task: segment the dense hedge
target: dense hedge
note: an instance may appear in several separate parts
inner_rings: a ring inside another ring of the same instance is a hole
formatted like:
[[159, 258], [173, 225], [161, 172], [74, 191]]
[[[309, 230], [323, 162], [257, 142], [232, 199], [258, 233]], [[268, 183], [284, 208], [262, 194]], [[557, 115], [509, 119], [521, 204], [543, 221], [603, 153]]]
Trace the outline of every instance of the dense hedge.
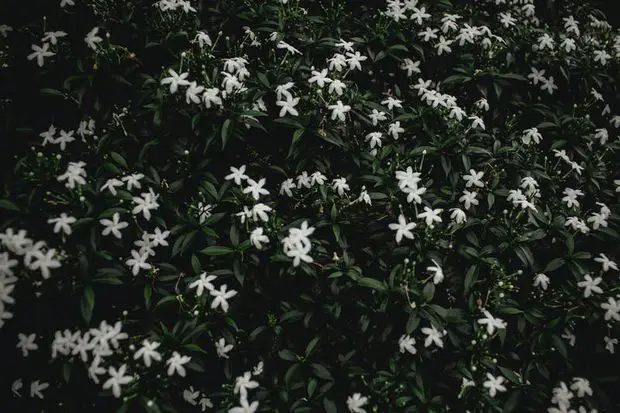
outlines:
[[171, 0], [57, 0], [0, 21], [1, 128], [6, 139], [0, 234], [0, 337], [6, 360], [0, 382], [9, 411], [230, 412], [486, 412], [611, 413], [620, 411], [616, 349], [620, 335], [620, 286], [617, 267], [620, 218], [620, 104], [619, 97], [620, 33], [590, 1], [537, 2], [524, 0], [429, 1]]

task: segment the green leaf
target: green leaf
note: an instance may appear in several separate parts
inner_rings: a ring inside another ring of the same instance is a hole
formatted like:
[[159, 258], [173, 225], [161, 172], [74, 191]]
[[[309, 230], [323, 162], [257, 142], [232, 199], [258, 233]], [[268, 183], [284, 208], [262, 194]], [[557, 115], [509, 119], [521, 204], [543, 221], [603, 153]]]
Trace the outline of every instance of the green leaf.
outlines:
[[83, 293], [80, 306], [82, 315], [82, 317], [88, 326], [92, 317], [92, 313], [95, 305], [95, 296], [92, 287], [86, 286]]
[[568, 355], [567, 348], [563, 340], [559, 337], [553, 334], [552, 339], [553, 343], [558, 352], [562, 355], [565, 360], [568, 359]]
[[211, 246], [199, 251], [203, 254], [210, 256], [224, 255], [231, 254], [235, 252], [235, 250], [228, 247], [222, 246]]
[[325, 410], [326, 413], [337, 413], [338, 411], [335, 403], [332, 401], [326, 398], [323, 401], [323, 403]]
[[40, 92], [42, 95], [53, 96], [59, 96], [64, 98], [65, 97], [64, 93], [58, 90], [50, 88], [44, 88], [40, 90]]
[[476, 281], [477, 271], [477, 265], [472, 265], [467, 272], [465, 277], [464, 286], [464, 293], [467, 297], [471, 288]]
[[375, 279], [367, 277], [362, 277], [358, 279], [358, 281], [359, 285], [380, 291], [386, 291], [387, 289], [383, 282], [381, 282]]
[[432, 282], [427, 282], [423, 289], [423, 296], [426, 301], [431, 301], [434, 295], [435, 291], [435, 284]]
[[320, 338], [318, 336], [311, 340], [310, 342], [307, 346], [305, 350], [305, 356], [308, 357], [312, 354], [315, 348], [318, 343]]
[[144, 286], [143, 296], [144, 294], [145, 306], [148, 310], [149, 309], [151, 305], [151, 299], [153, 291], [152, 287], [149, 283]]
[[543, 271], [544, 272], [550, 272], [555, 270], [561, 267], [565, 264], [565, 260], [562, 258], [555, 258], [549, 262]]
[[128, 165], [126, 161], [121, 155], [116, 152], [111, 152], [110, 155], [111, 158], [118, 164], [124, 167], [124, 168], [128, 168]]
[[290, 366], [287, 371], [285, 375], [285, 382], [287, 386], [290, 386], [297, 372], [300, 368], [301, 364], [297, 363]]
[[296, 361], [298, 360], [298, 356], [292, 351], [288, 349], [283, 349], [278, 352], [279, 357], [283, 359], [283, 360], [292, 361]]
[[257, 76], [259, 80], [266, 88], [270, 89], [270, 85], [269, 81], [267, 77], [264, 73], [258, 71]]
[[507, 73], [503, 74], [499, 74], [497, 75], [499, 78], [511, 80], [515, 80], [527, 82], [528, 80], [523, 76], [516, 73]]
[[519, 400], [521, 395], [521, 391], [514, 391], [511, 395], [507, 400], [503, 407], [502, 413], [511, 413], [515, 410], [518, 405]]
[[0, 199], [0, 208], [2, 209], [11, 210], [19, 212], [20, 210], [18, 206], [14, 203], [8, 200], [4, 199]]
[[231, 125], [231, 121], [230, 119], [226, 119], [223, 124], [221, 131], [222, 147], [223, 150], [226, 145], [226, 144], [232, 132]]
[[310, 365], [312, 369], [314, 374], [318, 377], [327, 380], [333, 381], [334, 379], [329, 371], [326, 367], [322, 365], [317, 363], [314, 363]]
[[513, 383], [518, 384], [522, 383], [521, 382], [518, 375], [513, 371], [507, 368], [500, 366], [498, 366], [499, 369], [506, 378]]

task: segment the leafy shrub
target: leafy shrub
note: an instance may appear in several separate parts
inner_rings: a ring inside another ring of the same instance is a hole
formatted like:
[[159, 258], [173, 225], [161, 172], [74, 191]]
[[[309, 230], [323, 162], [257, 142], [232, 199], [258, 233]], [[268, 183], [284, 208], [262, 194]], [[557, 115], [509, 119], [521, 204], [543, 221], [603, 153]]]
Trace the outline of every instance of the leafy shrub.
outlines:
[[28, 23], [0, 26], [2, 41], [3, 132], [15, 142], [3, 194], [0, 261], [0, 322], [4, 354], [18, 368], [3, 369], [3, 390], [15, 411], [284, 412], [619, 412], [616, 347], [620, 333], [620, 286], [618, 282], [619, 202], [619, 91], [620, 35], [597, 9], [580, 0], [536, 5], [532, 0], [363, 2], [222, 0], [216, 1], [58, 0], [28, 14]]

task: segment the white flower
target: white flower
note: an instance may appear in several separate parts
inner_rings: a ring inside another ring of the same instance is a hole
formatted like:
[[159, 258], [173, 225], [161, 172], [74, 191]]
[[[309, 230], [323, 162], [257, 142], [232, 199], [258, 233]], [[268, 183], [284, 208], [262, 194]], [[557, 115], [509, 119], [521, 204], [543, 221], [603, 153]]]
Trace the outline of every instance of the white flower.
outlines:
[[279, 49], [286, 49], [288, 53], [297, 54], [302, 55], [302, 53], [297, 49], [284, 41], [283, 42], [282, 40], [278, 42], [276, 46]]
[[406, 219], [403, 214], [400, 214], [398, 218], [399, 223], [392, 223], [388, 225], [389, 229], [397, 231], [396, 236], [395, 235], [397, 244], [400, 244], [401, 240], [402, 240], [403, 236], [409, 239], [413, 239], [414, 237], [413, 233], [409, 230], [416, 228], [416, 224], [413, 222], [407, 223]]
[[413, 172], [413, 169], [411, 167], [407, 167], [406, 171], [396, 171], [395, 176], [399, 181], [398, 185], [400, 189], [407, 187], [413, 188], [417, 188], [417, 184], [421, 181], [419, 172]]
[[373, 126], [377, 126], [378, 122], [381, 121], [385, 121], [387, 118], [385, 112], [381, 111], [377, 111], [377, 109], [373, 109], [371, 113], [368, 115], [372, 122]]
[[361, 408], [368, 403], [368, 397], [362, 397], [360, 393], [355, 393], [347, 398], [347, 405], [349, 412], [354, 413], [366, 413], [366, 409]]
[[196, 400], [200, 395], [200, 391], [198, 390], [194, 390], [193, 386], [190, 386], [189, 389], [185, 389], [183, 392], [183, 399], [189, 404], [193, 406], [197, 406], [197, 402]]
[[40, 391], [44, 390], [49, 387], [49, 384], [45, 382], [40, 384], [40, 380], [36, 380], [31, 383], [30, 388], [30, 397], [33, 398], [36, 396], [41, 399], [45, 398], [44, 397]]
[[572, 385], [571, 383], [570, 389], [577, 392], [577, 397], [585, 397], [586, 394], [590, 396], [593, 396], [593, 391], [588, 380], [584, 378], [578, 377], [574, 377]]
[[539, 286], [544, 290], [546, 291], [548, 287], [550, 281], [549, 277], [545, 274], [544, 273], [540, 273], [535, 276], [533, 285], [537, 287], [538, 286]]
[[260, 375], [263, 371], [264, 365], [263, 361], [259, 361], [259, 363], [253, 369], [253, 375], [255, 376]]
[[434, 222], [442, 222], [442, 220], [440, 216], [439, 216], [443, 210], [444, 209], [432, 209], [428, 207], [424, 206], [424, 212], [419, 214], [418, 213], [418, 218], [424, 218], [427, 226], [432, 229], [433, 227], [434, 229]]
[[135, 250], [131, 250], [132, 258], [126, 260], [126, 265], [132, 267], [132, 273], [135, 277], [139, 273], [140, 269], [145, 269], [147, 270], [152, 268], [152, 265], [146, 262], [150, 254], [142, 254]]
[[70, 131], [61, 130], [60, 132], [60, 136], [54, 140], [54, 144], [59, 144], [61, 150], [64, 151], [66, 148], [68, 143], [75, 141], [75, 139], [73, 136], [74, 132], [76, 132], [72, 130]]
[[240, 401], [240, 405], [239, 407], [235, 407], [228, 410], [228, 413], [254, 413], [258, 410], [259, 403], [258, 401], [254, 401], [250, 404], [247, 398], [241, 398]]
[[[37, 334], [33, 333], [27, 336], [22, 333], [18, 333], [18, 343], [16, 347], [21, 350], [24, 357], [28, 357], [28, 352], [38, 349], [38, 345], [33, 341], [36, 339], [36, 335]], [[2, 301], [0, 295], [0, 310], [3, 306]]]
[[324, 185], [325, 181], [328, 178], [319, 171], [315, 171], [311, 176], [311, 185], [315, 185], [316, 184], [320, 185]]
[[400, 134], [405, 132], [405, 128], [401, 127], [400, 121], [398, 121], [391, 123], [388, 127], [388, 134], [389, 134], [396, 140], [398, 140]]
[[233, 392], [235, 394], [239, 393], [241, 399], [246, 399], [248, 394], [248, 390], [253, 389], [258, 387], [259, 383], [251, 379], [251, 372], [247, 371], [243, 375], [236, 377]]
[[311, 251], [311, 244], [307, 238], [301, 238], [307, 241], [306, 242], [302, 242], [295, 244], [294, 248], [289, 249], [285, 254], [293, 259], [293, 266], [295, 267], [299, 266], [302, 261], [309, 263], [313, 262], [313, 258], [307, 254]]
[[60, 214], [60, 217], [56, 218], [48, 219], [47, 222], [54, 225], [54, 230], [53, 228], [54, 233], [58, 233], [62, 230], [66, 235], [71, 235], [72, 231], [70, 225], [76, 222], [76, 218], [69, 216], [64, 212]]
[[574, 206], [578, 206], [580, 205], [578, 199], [577, 201], [577, 196], [584, 196], [584, 193], [580, 190], [576, 190], [569, 188], [565, 188], [563, 192], [566, 196], [562, 198], [562, 201], [566, 202], [568, 208], [570, 208]]
[[206, 88], [203, 94], [202, 98], [205, 105], [207, 109], [210, 109], [212, 104], [214, 105], [221, 106], [223, 105], [222, 100], [218, 95], [221, 91], [217, 88]]
[[103, 389], [112, 388], [112, 392], [115, 397], [119, 398], [121, 394], [121, 385], [127, 384], [133, 380], [133, 376], [125, 376], [127, 365], [123, 364], [118, 370], [113, 367], [109, 367], [108, 373], [111, 377], [103, 384]]
[[607, 322], [608, 321], [613, 318], [616, 321], [620, 321], [620, 300], [616, 301], [613, 297], [608, 297], [608, 303], [603, 303], [599, 306], [606, 311], [604, 318]]
[[346, 191], [350, 190], [349, 186], [346, 181], [346, 179], [341, 177], [342, 178], [336, 178], [332, 180], [332, 188], [337, 191], [337, 192], [339, 196], [343, 196], [344, 195], [344, 191]]
[[167, 372], [168, 376], [172, 376], [175, 372], [182, 377], [185, 377], [186, 371], [183, 365], [187, 363], [191, 360], [191, 356], [181, 356], [178, 352], [174, 351], [172, 356], [165, 362], [168, 367]]
[[45, 253], [40, 253], [36, 255], [36, 260], [32, 262], [29, 268], [32, 270], [36, 270], [39, 269], [43, 278], [47, 280], [50, 276], [49, 268], [57, 268], [61, 266], [60, 261], [53, 258], [56, 252], [56, 250], [52, 248]]
[[84, 40], [90, 49], [96, 50], [97, 44], [101, 42], [103, 39], [99, 36], [97, 36], [99, 29], [98, 27], [94, 27], [91, 31], [88, 32], [84, 39]]
[[443, 347], [442, 335], [432, 324], [430, 328], [426, 327], [421, 329], [422, 333], [426, 334], [427, 336], [424, 343], [424, 347], [429, 347], [433, 343], [442, 349]]
[[554, 84], [554, 80], [553, 76], [551, 76], [547, 79], [543, 79], [542, 81], [541, 90], [547, 90], [549, 94], [553, 95], [554, 90], [557, 90], [558, 88], [559, 87]]
[[551, 400], [552, 403], [556, 403], [561, 408], [568, 409], [570, 406], [570, 401], [573, 397], [573, 393], [569, 389], [564, 382], [560, 382], [560, 386], [553, 388], [553, 396]]
[[297, 187], [294, 183], [293, 178], [289, 178], [287, 179], [281, 183], [280, 190], [279, 194], [281, 195], [286, 192], [287, 196], [291, 197], [294, 195], [293, 194], [290, 189], [294, 189]]
[[195, 38], [193, 39], [192, 43], [198, 42], [200, 49], [203, 49], [205, 45], [209, 46], [213, 46], [212, 42], [209, 36], [206, 32], [202, 31], [197, 31], [196, 34]]
[[403, 63], [401, 64], [400, 68], [407, 71], [407, 77], [411, 77], [413, 73], [421, 73], [421, 71], [419, 68], [420, 64], [420, 60], [415, 62], [413, 60], [409, 58], [405, 58]]
[[211, 408], [214, 406], [210, 399], [205, 397], [202, 397], [199, 401], [198, 403], [201, 407], [201, 411], [204, 412], [207, 408]]
[[226, 354], [229, 352], [235, 347], [231, 344], [226, 344], [225, 340], [224, 338], [220, 338], [215, 344], [216, 348], [216, 352], [219, 358], [224, 358], [228, 359], [230, 357]]
[[408, 335], [402, 335], [399, 339], [398, 344], [399, 342], [399, 345], [400, 353], [404, 353], [406, 351], [410, 353], [411, 354], [416, 354], [417, 352], [416, 348], [414, 347], [415, 341], [416, 340]]
[[467, 218], [465, 212], [458, 208], [451, 208], [450, 211], [452, 212], [450, 216], [450, 217], [455, 223], [460, 224], [466, 222]]
[[196, 81], [191, 81], [188, 86], [186, 90], [186, 102], [188, 105], [191, 101], [196, 104], [200, 104], [203, 96], [199, 96], [205, 89], [203, 85], [198, 85]]
[[294, 82], [287, 82], [287, 83], [276, 86], [276, 90], [275, 88], [277, 100], [282, 100], [282, 96], [284, 96], [289, 100], [293, 98], [292, 94], [289, 92], [289, 88], [290, 89], [295, 85]]
[[351, 52], [347, 52], [346, 55], [348, 57], [347, 61], [349, 65], [349, 70], [361, 70], [361, 62], [362, 62], [368, 59], [368, 57], [366, 56], [361, 55], [357, 50], [355, 53]]
[[618, 344], [618, 339], [613, 338], [613, 339], [607, 336], [605, 336], [604, 338], [605, 344], [606, 342], [605, 349], [607, 350], [612, 354], [614, 354], [615, 350], [614, 345], [617, 344]]
[[265, 184], [266, 180], [265, 178], [261, 178], [258, 182], [250, 178], [247, 179], [248, 186], [241, 191], [245, 194], [251, 193], [254, 200], [258, 200], [261, 194], [265, 195], [269, 194], [269, 191], [263, 188], [264, 184]]
[[235, 184], [237, 185], [241, 185], [241, 181], [246, 179], [247, 181], [248, 177], [245, 173], [246, 169], [246, 165], [242, 165], [238, 168], [231, 166], [230, 168], [231, 174], [225, 176], [224, 180], [234, 180]]
[[69, 162], [67, 169], [65, 173], [57, 177], [57, 181], [61, 182], [67, 179], [67, 183], [65, 183], [65, 187], [71, 189], [75, 188], [75, 183], [82, 185], [86, 184], [86, 180], [84, 178], [86, 177], [86, 173], [83, 167], [86, 165], [84, 162], [80, 161], [78, 162]]
[[279, 115], [281, 117], [285, 116], [288, 113], [294, 116], [299, 116], [299, 112], [294, 107], [299, 103], [300, 99], [299, 97], [293, 98], [291, 96], [287, 96], [285, 101], [282, 100], [276, 101], [276, 105], [281, 107]]
[[402, 108], [402, 101], [394, 98], [390, 96], [388, 96], [385, 100], [381, 101], [382, 106], [383, 105], [387, 105], [388, 109], [391, 110], [395, 107], [400, 108]]
[[463, 202], [466, 210], [471, 209], [469, 208], [473, 205], [479, 205], [479, 201], [476, 199], [477, 195], [477, 192], [472, 192], [465, 190], [464, 189], [463, 194], [459, 199], [459, 202]]
[[490, 336], [494, 333], [495, 329], [506, 329], [507, 324], [502, 319], [493, 317], [488, 310], [483, 310], [485, 317], [477, 320], [478, 323], [482, 325], [486, 324], [487, 332]]
[[334, 92], [338, 95], [336, 96], [340, 96], [345, 92], [343, 92], [346, 87], [345, 83], [337, 79], [336, 79], [331, 82], [331, 83], [328, 88], [328, 92], [330, 93], [334, 93]]
[[332, 58], [328, 59], [329, 64], [328, 68], [330, 69], [328, 70], [335, 70], [339, 72], [343, 70], [347, 63], [344, 55], [337, 53], [332, 56]]
[[328, 71], [327, 69], [323, 69], [321, 72], [315, 71], [317, 70], [312, 70], [311, 72], [313, 76], [308, 79], [309, 84], [316, 83], [320, 88], [324, 87], [326, 83], [331, 83], [332, 81], [333, 80], [327, 77]]
[[483, 121], [480, 117], [476, 116], [470, 116], [467, 118], [473, 120], [472, 125], [471, 123], [471, 128], [479, 128], [483, 130], [485, 130], [485, 125]]
[[67, 5], [72, 6], [76, 5], [75, 4], [74, 0], [61, 0], [60, 5], [61, 8], [63, 8], [67, 6]]
[[591, 292], [599, 293], [603, 293], [603, 291], [598, 285], [602, 281], [602, 277], [597, 277], [593, 279], [588, 273], [584, 277], [584, 281], [578, 282], [577, 285], [582, 288], [584, 288], [584, 297], [587, 298], [593, 293]]
[[43, 46], [32, 45], [31, 47], [34, 52], [27, 56], [27, 60], [33, 60], [36, 56], [38, 66], [42, 67], [44, 64], [44, 57], [50, 57], [56, 54], [50, 51], [49, 50], [49, 43], [43, 43]]
[[435, 265], [436, 266], [427, 266], [426, 270], [434, 274], [433, 277], [433, 284], [437, 284], [441, 283], [444, 279], [444, 274], [442, 269], [440, 265], [433, 258], [432, 261]]
[[565, 328], [563, 336], [562, 334], [561, 337], [569, 341], [569, 345], [572, 347], [574, 347], [576, 340], [576, 336], [573, 334], [567, 329], [566, 330]]
[[167, 230], [163, 231], [158, 227], [156, 227], [153, 234], [149, 234], [149, 236], [151, 240], [151, 245], [155, 247], [162, 246], [168, 246], [169, 244], [166, 239], [167, 239], [170, 233], [171, 232]]
[[137, 205], [133, 208], [132, 213], [134, 215], [142, 212], [144, 217], [147, 221], [150, 220], [151, 216], [150, 210], [155, 210], [160, 206], [157, 202], [159, 195], [154, 193], [150, 188], [148, 193], [141, 193], [141, 197], [133, 197], [132, 200]]
[[592, 222], [592, 228], [595, 230], [599, 229], [599, 227], [607, 227], [608, 223], [605, 216], [599, 213], [594, 212], [591, 216], [586, 219], [587, 222]]
[[335, 120], [337, 118], [341, 121], [345, 122], [345, 113], [349, 112], [351, 110], [351, 106], [347, 105], [343, 105], [343, 103], [339, 100], [338, 100], [335, 105], [328, 105], [328, 108], [333, 111], [332, 112], [331, 116], [331, 120]]
[[495, 377], [489, 373], [487, 373], [486, 376], [488, 380], [483, 382], [483, 386], [489, 389], [489, 395], [494, 398], [497, 392], [503, 392], [507, 391], [506, 387], [502, 384], [505, 380], [505, 378], [501, 376]]
[[161, 80], [160, 84], [163, 85], [170, 84], [170, 93], [174, 95], [177, 91], [179, 86], [186, 86], [190, 85], [190, 81], [186, 80], [189, 75], [188, 71], [180, 74], [180, 75], [171, 68], [167, 70], [171, 77], [166, 77]]
[[160, 346], [160, 343], [155, 341], [151, 342], [145, 339], [142, 343], [142, 347], [136, 351], [133, 358], [136, 360], [142, 357], [146, 367], [150, 367], [152, 362], [151, 361], [152, 359], [156, 361], [161, 361], [161, 354], [155, 350]]
[[208, 275], [204, 272], [200, 274], [199, 279], [198, 279], [189, 284], [189, 288], [196, 288], [196, 296], [199, 297], [202, 295], [205, 289], [210, 292], [216, 287], [210, 282], [217, 279], [216, 275]]
[[527, 129], [522, 132], [523, 133], [521, 137], [521, 139], [524, 144], [528, 145], [530, 144], [532, 140], [537, 144], [542, 140], [542, 136], [538, 130], [538, 129], [534, 127], [534, 128]]
[[266, 212], [268, 212], [272, 210], [272, 208], [262, 203], [258, 203], [253, 206], [251, 210], [252, 218], [255, 222], [256, 221], [260, 218], [263, 222], [268, 222], [269, 218]]
[[599, 253], [599, 257], [594, 258], [594, 261], [599, 263], [603, 266], [602, 271], [605, 272], [609, 271], [611, 269], [618, 271], [618, 267], [616, 263], [608, 258], [605, 254], [601, 253]]
[[261, 250], [263, 246], [262, 243], [269, 243], [269, 238], [265, 235], [263, 234], [263, 230], [264, 231], [262, 227], [258, 227], [253, 230], [250, 234], [250, 241], [257, 249]]
[[110, 193], [114, 196], [116, 197], [117, 193], [116, 187], [122, 187], [125, 185], [121, 180], [114, 178], [112, 178], [107, 180], [105, 184], [101, 187], [100, 192], [102, 192], [106, 189], [108, 189]]
[[372, 203], [369, 195], [365, 187], [362, 187], [362, 190], [357, 200], [357, 202], [364, 201], [366, 204], [371, 205], [372, 205]]
[[139, 173], [137, 174], [132, 174], [121, 178], [121, 181], [126, 182], [128, 192], [129, 191], [131, 191], [133, 187], [140, 189], [141, 185], [139, 181], [140, 179], [144, 178], [144, 174]]
[[67, 33], [63, 31], [56, 31], [52, 32], [46, 32], [45, 31], [44, 36], [40, 41], [45, 42], [50, 41], [51, 45], [56, 45], [58, 41], [58, 38], [67, 36]]
[[613, 57], [604, 50], [597, 50], [595, 51], [594, 52], [594, 59], [592, 59], [596, 62], [600, 62], [602, 66], [603, 65], [606, 65], [608, 60], [612, 58], [610, 57]]
[[214, 289], [209, 292], [214, 298], [211, 305], [211, 309], [215, 309], [220, 305], [222, 309], [226, 314], [229, 308], [229, 304], [227, 300], [237, 295], [237, 291], [233, 290], [227, 291], [227, 285], [223, 284], [220, 288], [220, 290], [216, 290]]
[[100, 219], [99, 222], [105, 227], [102, 231], [102, 236], [106, 236], [111, 233], [118, 239], [122, 239], [122, 235], [120, 231], [122, 229], [128, 227], [129, 224], [126, 222], [121, 222], [119, 213], [115, 212], [111, 220], [107, 219]]

